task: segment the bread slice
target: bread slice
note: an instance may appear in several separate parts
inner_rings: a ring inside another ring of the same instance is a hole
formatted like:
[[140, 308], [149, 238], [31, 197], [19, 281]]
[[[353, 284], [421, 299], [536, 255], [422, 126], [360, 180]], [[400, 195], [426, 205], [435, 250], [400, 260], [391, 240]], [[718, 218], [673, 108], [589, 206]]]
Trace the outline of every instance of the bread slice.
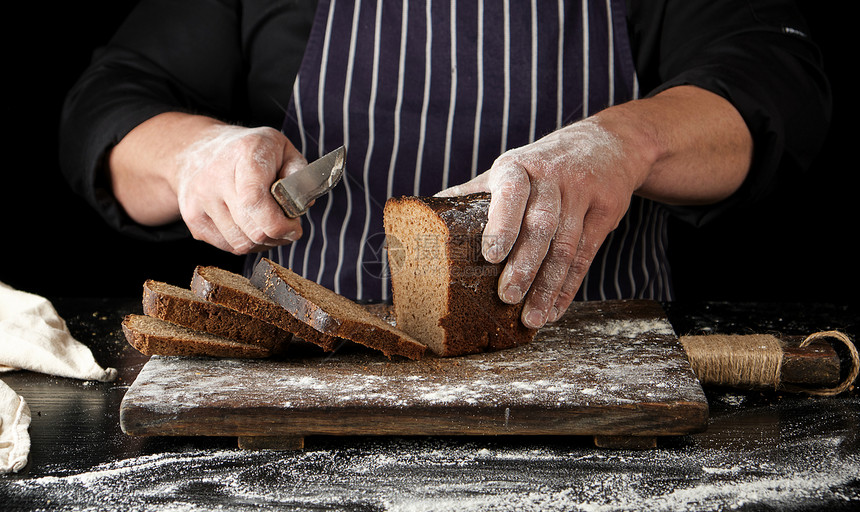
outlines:
[[276, 326], [293, 334], [300, 339], [313, 344], [328, 352], [343, 344], [343, 340], [331, 335], [320, 332], [293, 317], [282, 306], [265, 295], [244, 276], [213, 266], [196, 266], [190, 288], [197, 297], [228, 308]]
[[530, 342], [537, 330], [526, 328], [521, 321], [522, 304], [508, 305], [498, 297], [498, 279], [504, 264], [491, 264], [482, 257], [482, 235], [487, 221], [490, 194], [482, 193], [458, 197], [412, 197], [390, 198], [384, 208], [384, 220], [396, 323], [398, 327], [429, 347], [435, 353], [442, 356], [452, 356], [511, 347]]
[[401, 330], [393, 326], [363, 306], [316, 283], [302, 277], [290, 270], [264, 257], [256, 266], [250, 281], [267, 296], [279, 304], [295, 318], [312, 327], [319, 332], [345, 339], [380, 351], [387, 356], [398, 355], [413, 359], [422, 358], [427, 347]]
[[201, 299], [189, 289], [154, 280], [148, 280], [144, 283], [143, 300], [143, 310], [144, 314], [195, 330], [205, 332], [240, 342], [260, 346], [278, 352], [284, 350], [292, 338], [292, 334], [272, 324], [215, 303]]
[[264, 358], [271, 355], [271, 350], [257, 345], [238, 342], [219, 336], [194, 330], [150, 316], [132, 314], [126, 316], [122, 323], [122, 329], [127, 340], [132, 346], [144, 355], [183, 356], [206, 356], [226, 358]]

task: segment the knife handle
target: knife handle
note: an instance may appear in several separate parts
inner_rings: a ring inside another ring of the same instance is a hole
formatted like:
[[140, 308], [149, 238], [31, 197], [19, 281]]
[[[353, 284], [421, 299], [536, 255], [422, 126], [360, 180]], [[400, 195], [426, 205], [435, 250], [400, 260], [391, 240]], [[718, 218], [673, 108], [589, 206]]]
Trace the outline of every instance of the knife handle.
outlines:
[[295, 202], [292, 196], [288, 193], [283, 185], [280, 181], [276, 181], [271, 188], [271, 193], [286, 215], [291, 218], [296, 218], [302, 215], [307, 211], [307, 207], [303, 207]]

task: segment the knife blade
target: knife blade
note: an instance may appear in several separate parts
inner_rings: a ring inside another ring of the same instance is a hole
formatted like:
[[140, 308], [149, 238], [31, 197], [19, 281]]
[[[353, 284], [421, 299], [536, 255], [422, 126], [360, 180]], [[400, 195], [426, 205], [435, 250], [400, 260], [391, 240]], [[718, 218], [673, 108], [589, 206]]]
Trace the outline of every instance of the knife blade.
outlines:
[[329, 192], [342, 178], [345, 160], [345, 147], [341, 146], [310, 164], [301, 170], [293, 173], [275, 182], [271, 188], [271, 193], [284, 211], [287, 216], [293, 218], [300, 216], [306, 212], [311, 201]]

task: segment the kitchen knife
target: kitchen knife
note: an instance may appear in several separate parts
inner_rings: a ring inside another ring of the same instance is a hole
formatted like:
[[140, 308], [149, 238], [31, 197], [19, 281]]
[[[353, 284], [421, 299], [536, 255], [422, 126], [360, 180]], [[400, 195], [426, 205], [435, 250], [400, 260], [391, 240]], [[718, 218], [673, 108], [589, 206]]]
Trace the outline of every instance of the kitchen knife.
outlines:
[[327, 193], [339, 182], [343, 175], [345, 158], [345, 147], [341, 147], [325, 155], [299, 171], [293, 173], [275, 182], [271, 188], [271, 192], [288, 217], [295, 218], [305, 213], [311, 201]]

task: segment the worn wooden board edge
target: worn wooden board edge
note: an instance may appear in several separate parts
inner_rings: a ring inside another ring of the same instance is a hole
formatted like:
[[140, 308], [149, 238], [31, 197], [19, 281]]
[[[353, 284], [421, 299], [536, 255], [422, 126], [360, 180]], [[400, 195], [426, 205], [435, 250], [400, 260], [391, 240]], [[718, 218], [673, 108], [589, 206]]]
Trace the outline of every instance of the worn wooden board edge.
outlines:
[[680, 402], [669, 404], [642, 404], [611, 410], [601, 407], [571, 407], [555, 409], [523, 408], [473, 408], [451, 407], [387, 409], [317, 409], [306, 411], [289, 411], [273, 408], [226, 410], [219, 408], [190, 408], [171, 415], [154, 416], [150, 409], [131, 405], [121, 408], [121, 427], [126, 434], [141, 436], [167, 435], [172, 436], [300, 436], [323, 435], [331, 436], [408, 435], [412, 436], [465, 435], [587, 435], [652, 436], [684, 435], [703, 431], [708, 420], [708, 407], [700, 402]]
[[[583, 403], [552, 407], [522, 407], [516, 403], [495, 402], [490, 406], [461, 406], [446, 404], [416, 407], [350, 407], [294, 408], [239, 406], [234, 408], [194, 406], [167, 411], [135, 394], [143, 384], [139, 376], [126, 393], [120, 409], [120, 424], [125, 433], [138, 436], [172, 435], [235, 436], [242, 438], [301, 438], [311, 435], [575, 435], [598, 436], [602, 439], [685, 435], [702, 431], [707, 427], [708, 405], [698, 381], [687, 363], [687, 368], [679, 368], [680, 375], [673, 377], [682, 381], [688, 393], [670, 401], [623, 404], [611, 408]], [[632, 313], [638, 318], [665, 318], [662, 307], [654, 301], [611, 301], [577, 304], [555, 328], [563, 330], [572, 322], [586, 324], [584, 318], [597, 316], [600, 322], [629, 319]], [[664, 332], [656, 338], [687, 361], [673, 331], [670, 337]], [[442, 360], [445, 365], [452, 360]]]

